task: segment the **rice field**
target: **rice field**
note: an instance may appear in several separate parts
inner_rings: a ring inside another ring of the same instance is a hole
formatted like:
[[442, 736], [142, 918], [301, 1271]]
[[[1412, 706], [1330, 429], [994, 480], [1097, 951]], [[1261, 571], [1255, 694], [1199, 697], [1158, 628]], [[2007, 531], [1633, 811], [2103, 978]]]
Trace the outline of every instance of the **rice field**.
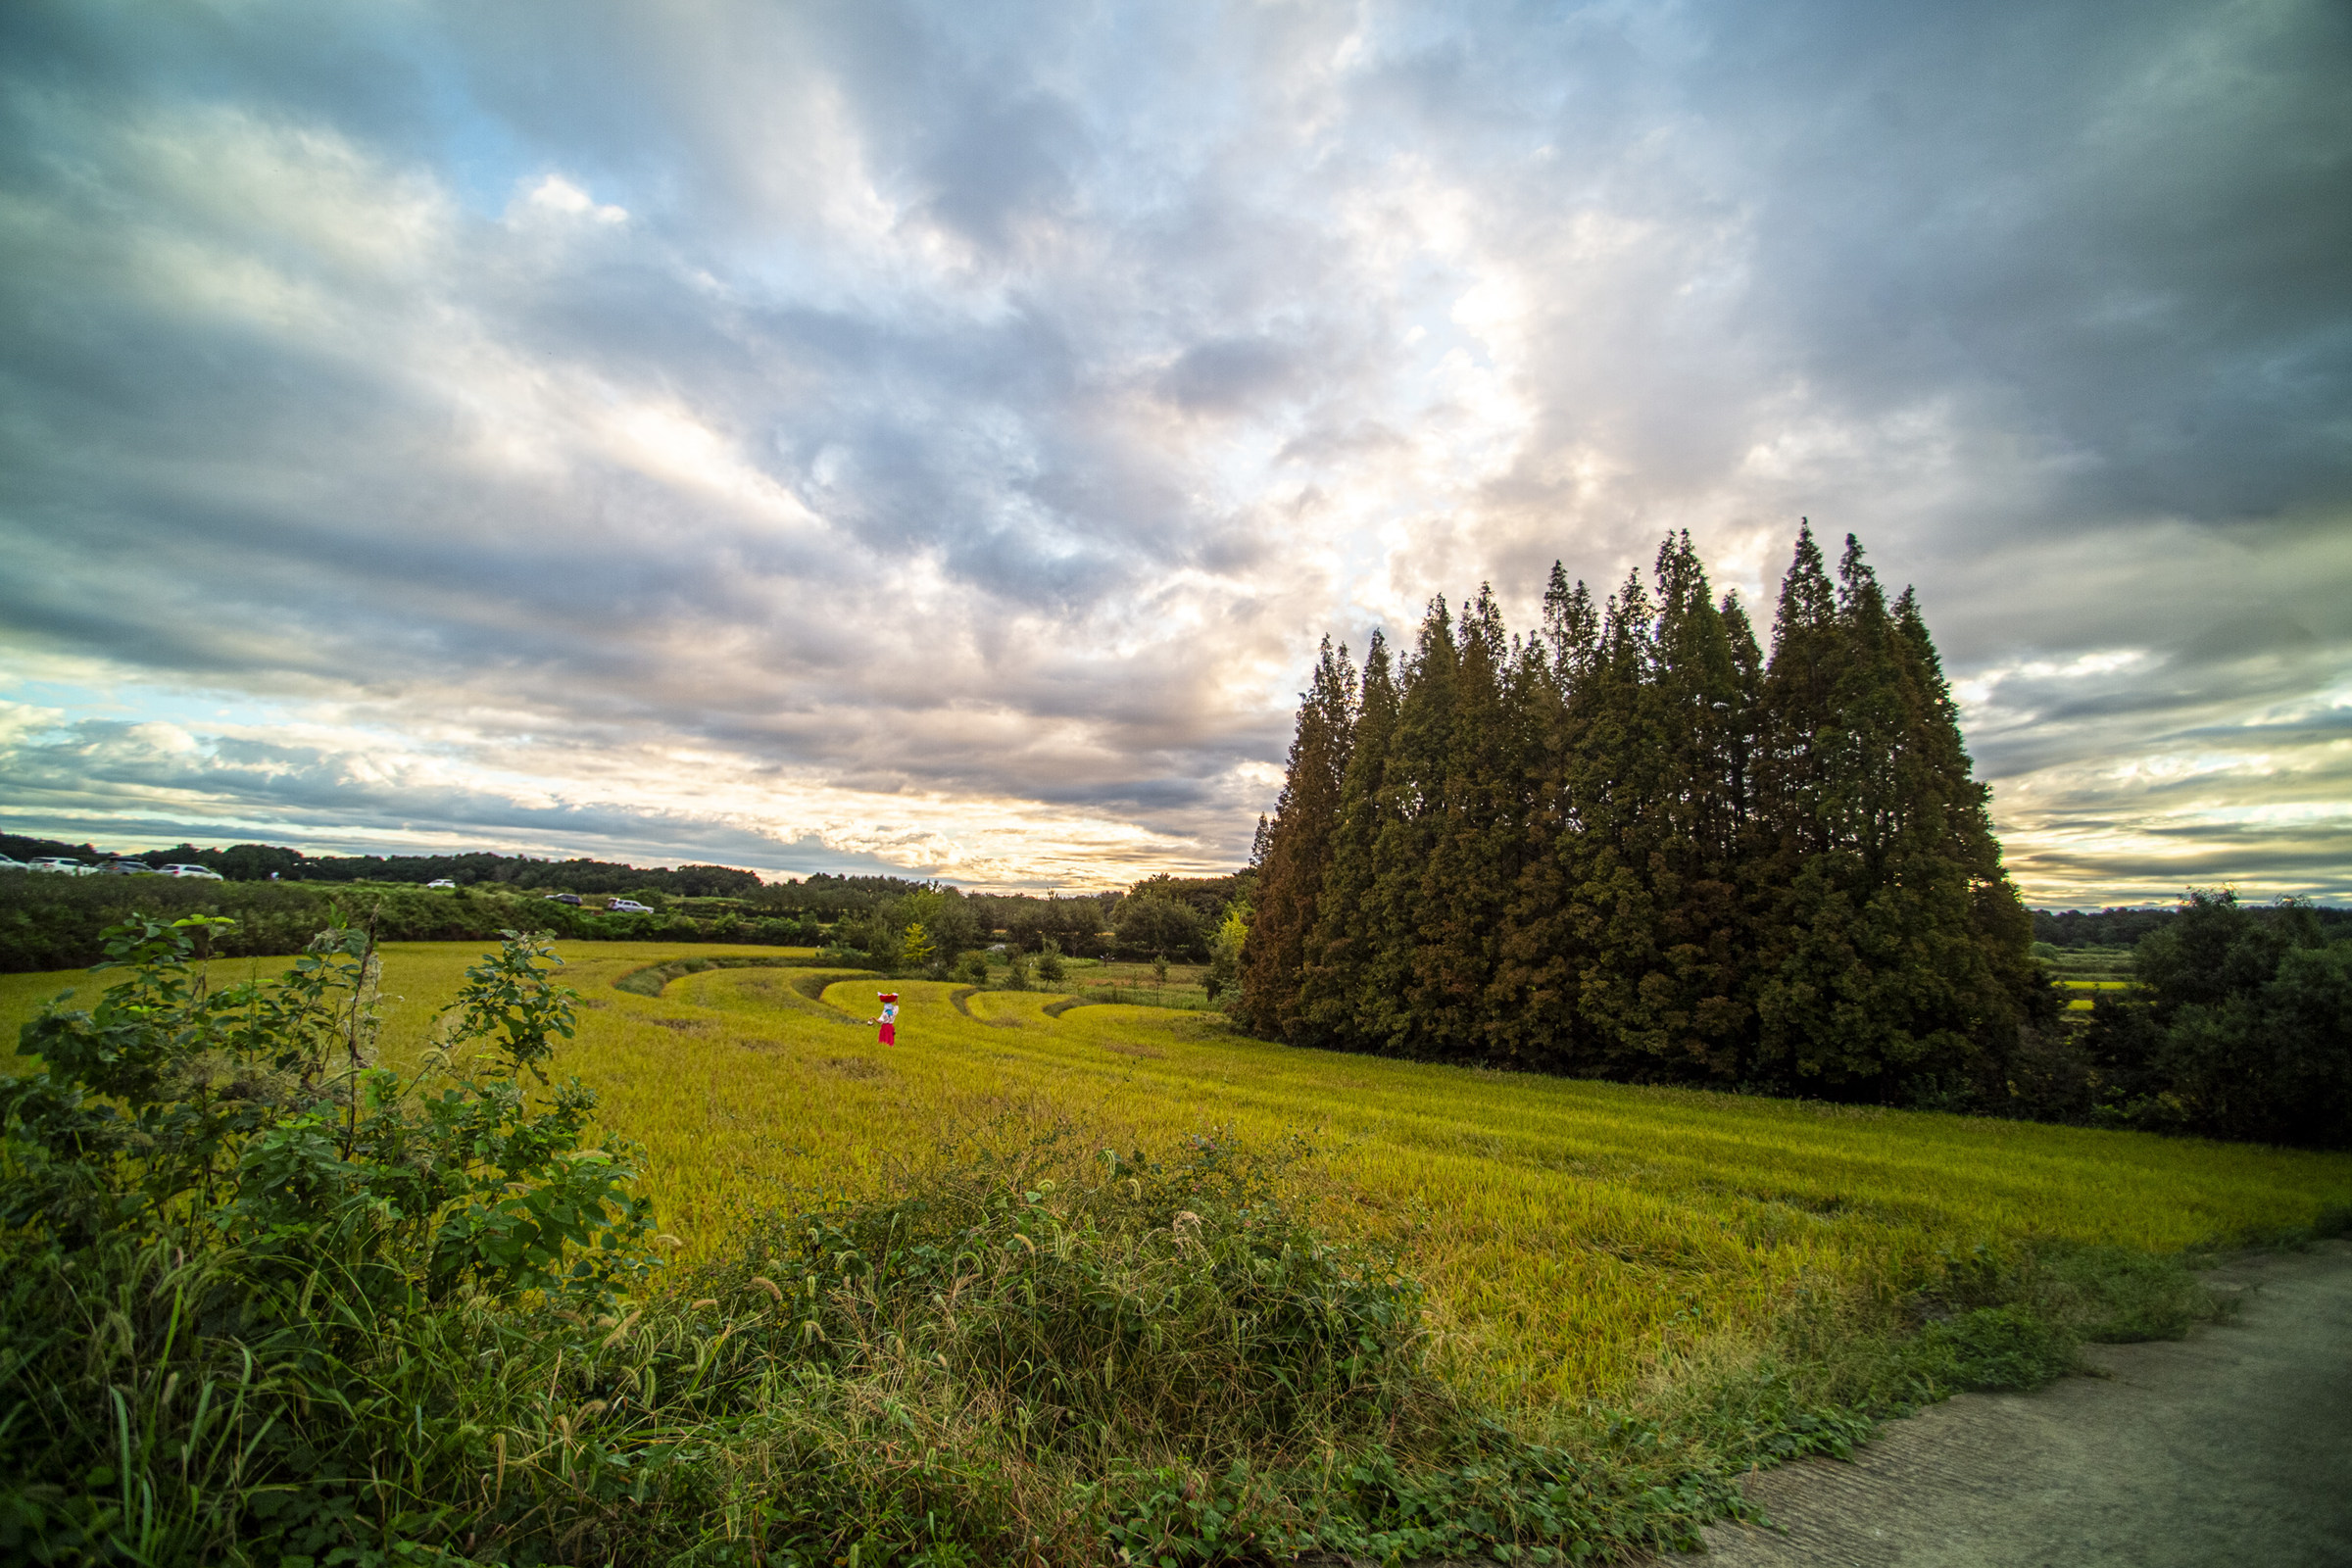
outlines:
[[[2352, 1156], [1927, 1114], [1552, 1079], [1297, 1050], [1234, 1037], [1217, 1013], [1117, 1004], [1063, 1005], [1067, 993], [969, 992], [958, 984], [901, 981], [899, 1044], [885, 1050], [867, 1025], [879, 981], [807, 969], [716, 968], [675, 979], [656, 998], [614, 990], [621, 975], [664, 958], [776, 955], [777, 950], [582, 942], [568, 946], [565, 979], [582, 994], [578, 1038], [558, 1060], [600, 1090], [607, 1131], [644, 1146], [660, 1222], [694, 1250], [712, 1245], [742, 1208], [815, 1192], [870, 1189], [888, 1166], [990, 1118], [1066, 1119], [1106, 1147], [1222, 1131], [1263, 1146], [1297, 1133], [1314, 1149], [1307, 1177], [1334, 1223], [1398, 1245], [1427, 1285], [1452, 1370], [1513, 1405], [1622, 1396], [1678, 1360], [1749, 1344], [1803, 1296], [1900, 1293], [1933, 1277], [1942, 1256], [2036, 1236], [2172, 1251], [2312, 1221], [2323, 1208], [2352, 1200]], [[413, 1060], [477, 950], [469, 944], [398, 944], [385, 949], [385, 1059]], [[74, 974], [0, 976], [0, 1041], [62, 987], [104, 982]]]

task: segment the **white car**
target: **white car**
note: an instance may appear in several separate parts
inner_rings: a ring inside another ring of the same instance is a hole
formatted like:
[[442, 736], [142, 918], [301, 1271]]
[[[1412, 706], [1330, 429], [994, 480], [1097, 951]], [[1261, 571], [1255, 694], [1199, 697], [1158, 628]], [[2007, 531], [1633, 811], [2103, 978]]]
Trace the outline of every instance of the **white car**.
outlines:
[[162, 874], [178, 877], [218, 880], [225, 880], [219, 872], [200, 864], [172, 863], [160, 868]]
[[623, 898], [617, 898], [611, 901], [607, 906], [608, 912], [636, 913], [649, 913], [654, 912], [650, 907], [638, 902]]
[[74, 858], [53, 857], [49, 858], [37, 858], [28, 863], [30, 870], [71, 875], [87, 875], [94, 869], [86, 863]]
[[429, 889], [455, 889], [457, 885], [454, 880], [446, 878], [431, 880], [423, 886]]
[[0, 871], [13, 870], [26, 870], [31, 869], [24, 863], [5, 855], [0, 855]]

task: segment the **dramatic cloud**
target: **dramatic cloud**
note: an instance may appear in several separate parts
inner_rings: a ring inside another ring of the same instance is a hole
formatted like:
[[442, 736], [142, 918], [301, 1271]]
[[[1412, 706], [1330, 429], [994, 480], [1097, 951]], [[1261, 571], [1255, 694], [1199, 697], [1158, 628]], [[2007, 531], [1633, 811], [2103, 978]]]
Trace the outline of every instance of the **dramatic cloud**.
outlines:
[[2188, 881], [2352, 894], [2352, 122], [2341, 114], [2352, 20], [2336, 5], [1656, 6], [795, 6], [123, 4], [13, 6], [0, 32], [0, 821], [128, 845], [168, 835], [378, 847], [461, 843], [804, 870], [894, 867], [990, 885], [1076, 886], [1234, 864], [1277, 785], [1293, 702], [1317, 637], [1410, 627], [1426, 599], [1493, 581], [1523, 625], [1549, 563], [1609, 582], [1687, 525], [1726, 585], [1769, 597], [1798, 516], [1863, 537], [1884, 576], [1920, 585], [2028, 894], [2066, 903], [2167, 896]]

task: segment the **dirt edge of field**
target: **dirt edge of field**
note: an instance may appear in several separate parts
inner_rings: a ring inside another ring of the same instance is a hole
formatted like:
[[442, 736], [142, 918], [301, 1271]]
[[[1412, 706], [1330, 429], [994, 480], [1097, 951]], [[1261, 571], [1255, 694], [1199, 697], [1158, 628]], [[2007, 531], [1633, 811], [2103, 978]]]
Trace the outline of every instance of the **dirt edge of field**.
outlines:
[[2206, 1276], [2216, 1288], [2243, 1293], [2235, 1321], [2197, 1331], [2185, 1342], [2091, 1347], [2085, 1356], [2098, 1375], [2069, 1378], [2032, 1395], [1963, 1395], [1888, 1426], [1849, 1463], [1816, 1459], [1749, 1475], [1741, 1485], [1774, 1528], [1720, 1525], [1706, 1530], [1707, 1562], [1727, 1568], [2166, 1568], [2222, 1563], [2295, 1565], [2352, 1564], [2352, 1243], [2335, 1239], [2303, 1252], [2243, 1254]]

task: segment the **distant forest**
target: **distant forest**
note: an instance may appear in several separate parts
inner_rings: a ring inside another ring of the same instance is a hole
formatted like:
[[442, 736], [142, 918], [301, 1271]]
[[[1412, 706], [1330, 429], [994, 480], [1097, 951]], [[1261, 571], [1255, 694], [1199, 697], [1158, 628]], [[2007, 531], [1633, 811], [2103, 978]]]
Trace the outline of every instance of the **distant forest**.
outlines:
[[[2181, 910], [2170, 906], [2161, 908], [2112, 907], [2100, 910], [2036, 910], [2034, 914], [2034, 941], [2064, 949], [2094, 947], [2135, 947], [2141, 940], [2176, 923]], [[2352, 935], [2352, 909], [2313, 906], [2308, 911], [2316, 929], [2335, 935]]]
[[1929, 629], [1909, 589], [1889, 604], [1850, 535], [1835, 581], [1808, 525], [1799, 534], [1765, 654], [1736, 594], [1716, 599], [1686, 532], [1666, 538], [1649, 586], [1638, 571], [1602, 603], [1554, 565], [1536, 636], [1510, 636], [1489, 589], [1453, 614], [1437, 601], [1400, 663], [1376, 633], [1360, 673], [1327, 643], [1299, 711], [1283, 793], [1264, 834], [1258, 909], [1243, 958], [1244, 1013], [1259, 1033], [1298, 1043], [1642, 1081], [1710, 1084], [1916, 1104], [1975, 1101], [1999, 1081], [2021, 1027], [2056, 1008], [2030, 953], [2034, 926], [2006, 875]]
[[[1207, 961], [1210, 935], [1231, 907], [1248, 907], [1253, 872], [1201, 878], [1150, 877], [1127, 890], [1066, 897], [971, 894], [936, 883], [885, 876], [815, 875], [767, 883], [749, 870], [711, 865], [649, 868], [584, 858], [550, 860], [486, 853], [399, 857], [312, 857], [286, 847], [246, 844], [223, 850], [183, 845], [127, 856], [23, 835], [0, 835], [0, 852], [20, 859], [51, 857], [206, 865], [242, 888], [205, 881], [30, 877], [0, 881], [0, 973], [95, 961], [102, 926], [134, 910], [227, 913], [241, 922], [220, 949], [240, 956], [297, 952], [317, 928], [334, 887], [359, 883], [394, 886], [352, 906], [375, 910], [387, 940], [469, 940], [520, 920], [566, 937], [727, 941], [808, 946], [827, 942], [895, 965], [907, 924], [920, 917], [942, 965], [961, 952], [996, 942], [1034, 953], [1052, 941], [1063, 955]], [[550, 905], [532, 896], [555, 892], [638, 899], [663, 917], [658, 921]], [[454, 904], [422, 884], [451, 880], [469, 898]]]

